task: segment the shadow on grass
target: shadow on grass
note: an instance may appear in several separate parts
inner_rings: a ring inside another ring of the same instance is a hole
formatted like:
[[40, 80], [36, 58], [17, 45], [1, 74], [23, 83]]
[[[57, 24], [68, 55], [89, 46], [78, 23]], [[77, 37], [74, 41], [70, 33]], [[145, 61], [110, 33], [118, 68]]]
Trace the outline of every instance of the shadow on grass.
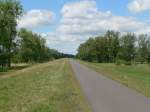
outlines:
[[32, 65], [26, 64], [28, 65], [16, 65], [9, 68], [7, 67], [2, 67], [4, 68], [0, 67], [0, 75], [5, 75], [5, 73], [9, 73], [8, 72], [20, 70], [30, 67]]
[[26, 68], [30, 66], [31, 65], [23, 65], [19, 66], [14, 66], [8, 69], [11, 70], [21, 70]]

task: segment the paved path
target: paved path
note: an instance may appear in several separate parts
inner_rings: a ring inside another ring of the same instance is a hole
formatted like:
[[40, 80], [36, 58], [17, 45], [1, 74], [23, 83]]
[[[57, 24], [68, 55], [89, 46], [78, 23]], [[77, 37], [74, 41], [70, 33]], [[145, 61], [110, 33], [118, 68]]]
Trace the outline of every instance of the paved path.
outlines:
[[85, 95], [93, 110], [93, 112], [150, 112], [150, 99], [146, 97], [145, 97], [137, 92], [126, 87], [101, 75], [86, 67], [73, 60], [70, 61], [70, 62], [72, 66], [78, 80]]

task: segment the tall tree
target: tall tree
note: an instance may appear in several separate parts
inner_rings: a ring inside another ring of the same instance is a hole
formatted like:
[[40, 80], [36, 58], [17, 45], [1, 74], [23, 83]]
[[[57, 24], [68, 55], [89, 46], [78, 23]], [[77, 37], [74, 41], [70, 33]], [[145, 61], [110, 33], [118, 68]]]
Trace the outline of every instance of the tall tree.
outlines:
[[35, 34], [31, 31], [25, 30], [27, 29], [21, 28], [18, 34], [18, 36], [21, 38], [20, 41], [21, 39], [20, 44], [20, 53], [23, 61], [26, 62], [39, 61], [41, 59], [42, 51], [45, 47], [45, 43], [44, 40], [42, 40], [40, 36], [36, 34]]
[[119, 43], [119, 39], [120, 33], [119, 32], [111, 31], [107, 31], [105, 35], [105, 38], [106, 42], [105, 43], [107, 55], [106, 57], [107, 57], [108, 62], [114, 62], [116, 58], [119, 51], [119, 45], [120, 47]]
[[123, 35], [121, 39], [121, 47], [120, 54], [122, 59], [126, 61], [130, 62], [134, 59], [135, 55], [135, 47], [136, 35], [135, 37], [134, 33], [128, 33], [124, 35]]
[[22, 7], [19, 1], [15, 0], [0, 0], [0, 46], [1, 44], [3, 51], [3, 55], [4, 53], [7, 60], [6, 61], [8, 66], [10, 66], [11, 62], [11, 56], [12, 56], [11, 54], [13, 50], [14, 42], [16, 36], [17, 30], [16, 32], [17, 20], [19, 18], [23, 11]]
[[[56, 50], [52, 49], [49, 49], [46, 45], [46, 40], [39, 35], [35, 33], [33, 33], [33, 32], [23, 28], [19, 31], [18, 35], [20, 39], [20, 47], [18, 53], [20, 56], [22, 61], [25, 62], [40, 62], [47, 61], [53, 58], [56, 59], [54, 58], [59, 58], [64, 57], [64, 54], [61, 53]], [[17, 54], [16, 56], [18, 56]]]
[[148, 37], [148, 52], [147, 59], [147, 63], [150, 64], [150, 37]]
[[82, 58], [80, 59], [91, 61], [95, 59], [96, 58], [95, 49], [95, 40], [93, 38], [89, 38], [85, 43], [80, 45], [78, 51], [78, 57]]
[[138, 51], [137, 55], [138, 61], [142, 63], [146, 62], [146, 61], [148, 57], [148, 42], [149, 44], [148, 40], [148, 36], [143, 34], [141, 34], [140, 36], [139, 34], [138, 41], [138, 49], [137, 49]]

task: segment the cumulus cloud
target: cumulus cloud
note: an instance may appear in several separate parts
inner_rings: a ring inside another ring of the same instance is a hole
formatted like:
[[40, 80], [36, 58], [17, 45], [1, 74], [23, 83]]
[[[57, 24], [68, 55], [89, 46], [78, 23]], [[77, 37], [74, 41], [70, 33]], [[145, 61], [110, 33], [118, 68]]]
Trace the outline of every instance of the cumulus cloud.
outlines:
[[143, 11], [150, 10], [150, 0], [133, 0], [128, 4], [128, 8], [131, 12], [135, 13], [138, 13]]
[[19, 28], [23, 27], [33, 29], [31, 28], [36, 28], [41, 26], [50, 25], [52, 22], [54, 18], [54, 13], [48, 10], [31, 10], [29, 11], [23, 15], [23, 17], [19, 20], [18, 21], [18, 26]]
[[51, 33], [46, 33], [42, 34], [42, 38], [43, 36], [46, 40], [46, 45], [51, 47], [52, 48], [53, 48], [65, 53], [75, 54], [76, 52], [76, 50], [80, 44], [82, 42], [86, 39], [84, 38], [82, 38], [79, 34], [78, 38], [76, 35], [63, 35], [60, 33], [59, 35], [59, 32], [49, 32]]
[[137, 34], [146, 34], [150, 35], [150, 25], [148, 26], [147, 26], [144, 28], [140, 29], [135, 32]]
[[131, 31], [135, 31], [141, 28], [145, 27], [146, 24], [142, 22], [137, 21], [135, 18], [131, 17], [114, 16], [110, 11], [103, 12], [98, 10], [95, 1], [81, 1], [79, 2], [67, 4], [64, 6], [61, 12], [62, 12], [62, 17], [61, 24], [58, 29], [58, 30], [64, 34], [80, 34], [84, 35], [91, 34], [98, 34], [110, 29], [111, 30], [115, 30], [125, 32]]
[[107, 11], [105, 12], [98, 10], [97, 5], [96, 7], [96, 2], [92, 0], [81, 0], [83, 1], [74, 2], [65, 4], [62, 9], [61, 11], [62, 17], [60, 21], [60, 23], [56, 30], [56, 32], [46, 34], [45, 38], [47, 39], [49, 46], [51, 46], [60, 50], [64, 49], [66, 50], [62, 50], [66, 53], [66, 52], [76, 53], [76, 50], [79, 45], [90, 37], [92, 37], [102, 34], [108, 30], [113, 30], [123, 32], [150, 33], [149, 27], [146, 23], [138, 21], [136, 18], [132, 17], [130, 17], [116, 16], [111, 13], [111, 11]]

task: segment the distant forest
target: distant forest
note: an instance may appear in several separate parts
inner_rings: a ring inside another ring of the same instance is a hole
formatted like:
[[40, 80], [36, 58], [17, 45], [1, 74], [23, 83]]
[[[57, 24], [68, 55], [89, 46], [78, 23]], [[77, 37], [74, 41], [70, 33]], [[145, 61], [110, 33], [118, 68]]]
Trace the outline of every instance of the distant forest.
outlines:
[[51, 49], [49, 48], [45, 45], [46, 41], [45, 39], [41, 37], [41, 35], [34, 33], [33, 32], [23, 28], [21, 29], [17, 29], [17, 21], [22, 15], [24, 11], [22, 6], [18, 0], [0, 0], [0, 66], [3, 67], [5, 66], [10, 67], [12, 62], [15, 63], [26, 63], [43, 62], [48, 61], [54, 59], [65, 57], [73, 57], [73, 55], [64, 54], [57, 51], [58, 50]]
[[144, 34], [137, 35], [133, 33], [130, 33], [122, 34], [119, 32], [111, 31], [107, 31], [104, 35], [98, 36], [94, 38], [90, 38], [84, 43], [79, 46], [78, 51], [77, 57], [83, 60], [95, 62], [108, 63], [114, 63], [121, 64], [123, 63], [127, 65], [131, 65], [133, 63], [150, 63], [150, 38], [148, 35]]

